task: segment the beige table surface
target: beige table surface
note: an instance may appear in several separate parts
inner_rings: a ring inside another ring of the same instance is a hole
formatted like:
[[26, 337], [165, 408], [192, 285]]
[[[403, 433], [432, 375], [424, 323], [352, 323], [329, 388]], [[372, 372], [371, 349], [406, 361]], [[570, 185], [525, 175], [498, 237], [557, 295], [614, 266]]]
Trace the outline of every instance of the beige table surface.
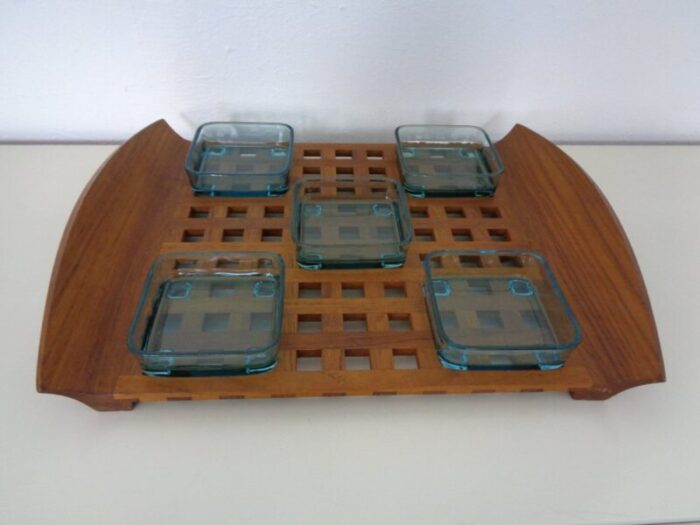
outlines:
[[250, 524], [323, 524], [612, 523], [623, 524], [700, 519], [700, 146], [572, 146], [563, 148], [585, 168], [609, 198], [627, 232], [645, 278], [657, 321], [669, 382], [629, 390], [605, 402], [572, 401], [566, 394], [546, 394], [250, 400], [141, 404], [132, 412], [98, 413], [71, 399], [35, 393], [35, 368], [44, 301], [52, 265], [64, 225], [82, 187], [115, 146], [32, 146], [0, 146], [0, 194], [2, 379], [0, 385], [0, 524]]

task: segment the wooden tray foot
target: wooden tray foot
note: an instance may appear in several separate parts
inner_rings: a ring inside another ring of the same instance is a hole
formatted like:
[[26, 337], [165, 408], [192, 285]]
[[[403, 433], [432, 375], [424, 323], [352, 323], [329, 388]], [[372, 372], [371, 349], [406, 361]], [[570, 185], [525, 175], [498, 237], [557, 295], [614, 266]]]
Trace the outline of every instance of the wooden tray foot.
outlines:
[[139, 401], [137, 400], [125, 399], [115, 399], [110, 396], [76, 394], [66, 396], [81, 402], [97, 411], [128, 411], [133, 409]]
[[593, 388], [589, 389], [573, 389], [569, 391], [571, 398], [577, 400], [600, 400], [598, 401], [606, 400], [615, 395], [619, 391], [612, 391], [605, 388]]

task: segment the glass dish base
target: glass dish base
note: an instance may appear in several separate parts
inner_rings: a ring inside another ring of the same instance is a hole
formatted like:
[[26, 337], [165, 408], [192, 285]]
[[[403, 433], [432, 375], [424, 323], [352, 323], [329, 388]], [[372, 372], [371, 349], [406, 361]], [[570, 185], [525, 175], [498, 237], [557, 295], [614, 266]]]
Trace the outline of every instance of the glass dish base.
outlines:
[[344, 259], [329, 259], [323, 260], [318, 257], [308, 256], [309, 255], [297, 254], [297, 266], [303, 269], [310, 270], [333, 269], [354, 269], [373, 268], [394, 269], [403, 267], [405, 260], [405, 255], [399, 257], [399, 255], [376, 260], [368, 259], [359, 259], [351, 261]]
[[279, 178], [271, 179], [266, 176], [242, 176], [232, 181], [233, 177], [218, 177], [210, 175], [201, 175], [192, 177], [192, 191], [194, 195], [202, 196], [239, 197], [276, 197], [285, 194], [288, 189], [288, 181], [286, 176]]
[[580, 343], [580, 329], [545, 259], [534, 252], [511, 250], [453, 251], [446, 250], [428, 253], [423, 263], [426, 273], [425, 296], [438, 356], [444, 367], [459, 370], [488, 370], [531, 369], [552, 370], [563, 366], [572, 349]]
[[202, 377], [225, 376], [235, 376], [259, 374], [273, 370], [277, 365], [277, 360], [269, 365], [263, 367], [239, 369], [240, 368], [224, 369], [211, 369], [213, 370], [201, 369], [181, 370], [174, 368], [167, 370], [154, 370], [142, 369], [143, 374], [150, 377]]
[[404, 188], [407, 195], [414, 198], [449, 198], [454, 197], [477, 198], [489, 198], [495, 196], [495, 189], [490, 189], [476, 190], [468, 188], [462, 189], [455, 188], [435, 189], [428, 190], [424, 188], [413, 186], [404, 179], [403, 178]]
[[470, 197], [492, 197], [495, 193], [497, 184], [494, 177], [490, 174], [488, 160], [481, 149], [461, 147], [445, 147], [417, 146], [411, 147], [399, 145], [399, 153], [402, 157], [406, 171], [402, 173], [402, 182], [407, 193], [412, 196], [421, 198], [430, 196], [441, 197], [459, 196]]
[[268, 252], [181, 252], [162, 255], [152, 264], [128, 338], [128, 347], [139, 359], [143, 373], [152, 376], [191, 375], [230, 375], [259, 373], [272, 369], [277, 361], [284, 285], [282, 260], [276, 255]]
[[293, 129], [285, 124], [268, 123], [218, 122], [204, 123], [198, 128], [185, 162], [185, 168], [194, 194], [204, 196], [247, 197], [257, 197], [274, 196], [286, 192], [293, 153]]
[[514, 365], [510, 363], [503, 362], [502, 364], [480, 365], [459, 364], [446, 360], [439, 353], [438, 356], [439, 360], [443, 367], [451, 370], [462, 371], [470, 371], [509, 370], [538, 370], [547, 371], [559, 369], [563, 367], [565, 363], [563, 362], [556, 364], [529, 364]]
[[397, 204], [366, 200], [345, 200], [337, 202], [317, 202], [303, 204], [300, 209], [299, 219], [300, 229], [300, 242], [297, 248], [297, 264], [303, 269], [340, 268], [397, 268], [403, 266], [406, 257], [405, 250], [401, 244], [401, 234], [400, 213]]

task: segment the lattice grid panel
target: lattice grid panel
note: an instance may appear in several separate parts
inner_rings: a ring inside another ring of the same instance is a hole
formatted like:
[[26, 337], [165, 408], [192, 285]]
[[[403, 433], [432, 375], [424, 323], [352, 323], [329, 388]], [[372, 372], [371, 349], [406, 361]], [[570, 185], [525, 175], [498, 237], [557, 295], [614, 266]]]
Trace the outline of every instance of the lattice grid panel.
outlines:
[[[423, 260], [428, 252], [443, 249], [523, 248], [527, 246], [498, 199], [407, 198], [415, 235], [404, 267], [397, 269], [307, 270], [297, 267], [290, 229], [292, 218], [292, 191], [282, 196], [267, 198], [216, 198], [191, 196], [178, 203], [162, 251], [237, 250], [271, 251], [281, 255], [286, 264], [284, 317], [278, 365], [273, 371], [256, 377], [209, 379], [200, 382], [204, 391], [198, 392], [198, 379], [123, 377], [119, 389], [142, 393], [142, 399], [188, 399], [257, 397], [292, 397], [296, 395], [321, 395], [422, 393], [431, 394], [455, 391], [493, 392], [488, 379], [499, 372], [466, 375], [443, 369], [436, 354], [423, 294]], [[395, 149], [392, 145], [301, 144], [296, 146], [290, 184], [307, 174], [329, 180], [376, 175], [399, 178]], [[511, 391], [535, 391], [561, 389], [561, 371], [544, 377], [552, 381], [543, 381], [540, 372], [510, 372], [523, 380], [512, 382]], [[587, 382], [576, 368], [563, 372], [569, 382]], [[485, 264], [506, 269], [512, 262], [488, 257]], [[214, 395], [205, 385], [215, 382], [220, 393]], [[185, 388], [190, 394], [182, 397], [170, 391]]]

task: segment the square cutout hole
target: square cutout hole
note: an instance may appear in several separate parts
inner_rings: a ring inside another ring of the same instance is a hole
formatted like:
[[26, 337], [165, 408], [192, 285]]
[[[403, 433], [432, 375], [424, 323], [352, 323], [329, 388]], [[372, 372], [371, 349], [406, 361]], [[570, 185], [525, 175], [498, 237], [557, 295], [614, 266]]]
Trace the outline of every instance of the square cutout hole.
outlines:
[[273, 327], [273, 314], [266, 312], [255, 312], [251, 314], [250, 323], [250, 330], [253, 332], [268, 332], [272, 331]]
[[355, 195], [355, 188], [353, 187], [346, 186], [336, 187], [336, 194], [339, 196], [351, 196]]
[[495, 310], [477, 310], [477, 319], [481, 328], [487, 330], [496, 330], [501, 329], [504, 327], [500, 312]]
[[302, 169], [302, 173], [305, 175], [320, 175], [321, 173], [321, 168], [317, 166], [304, 166]]
[[202, 332], [226, 332], [228, 328], [230, 315], [227, 313], [207, 313], [203, 315], [202, 328]]
[[482, 267], [481, 257], [474, 255], [459, 255], [459, 261], [460, 265], [464, 268], [477, 268]]
[[370, 160], [380, 160], [384, 159], [384, 152], [380, 150], [367, 150], [367, 159]]
[[195, 268], [197, 265], [197, 260], [193, 259], [177, 259], [175, 262], [175, 269], [188, 269]]
[[219, 298], [232, 297], [235, 295], [235, 284], [228, 282], [215, 282], [210, 285], [209, 294], [210, 297], [215, 297]]
[[371, 370], [371, 365], [369, 355], [369, 351], [365, 349], [349, 349], [344, 351], [343, 369], [348, 370]]
[[306, 159], [321, 159], [321, 153], [320, 149], [304, 149], [303, 152], [303, 158]]
[[504, 229], [489, 229], [488, 232], [491, 241], [498, 242], [507, 242], [511, 240], [508, 230]]
[[454, 241], [461, 242], [468, 242], [473, 241], [473, 237], [471, 231], [468, 229], [461, 228], [463, 229], [452, 229], [452, 236]]
[[500, 218], [501, 214], [499, 208], [493, 207], [481, 207], [480, 210], [481, 216], [484, 218]]
[[241, 264], [241, 261], [232, 259], [224, 258], [219, 258], [216, 262], [216, 268], [240, 268]]
[[189, 214], [189, 218], [208, 218], [210, 213], [209, 207], [195, 206], [190, 208]]
[[282, 242], [282, 229], [262, 229], [262, 242]]
[[469, 288], [469, 292], [473, 294], [486, 295], [492, 295], [492, 288], [489, 279], [467, 279], [466, 281]]
[[362, 298], [365, 296], [364, 289], [364, 284], [360, 282], [342, 282], [341, 285], [341, 291], [342, 297], [347, 298]]
[[320, 350], [298, 350], [296, 353], [296, 370], [304, 372], [318, 371], [322, 371], [322, 359]]
[[264, 218], [283, 218], [285, 209], [283, 206], [265, 206], [264, 210]]
[[222, 242], [243, 242], [244, 229], [223, 229]]
[[445, 311], [440, 314], [440, 320], [443, 327], [446, 331], [457, 331], [459, 328], [459, 322], [455, 311], [448, 310], [450, 311]]
[[[430, 267], [436, 269], [442, 268], [444, 267], [443, 260], [442, 256], [434, 256], [430, 258]], [[428, 254], [421, 254], [421, 261], [425, 261], [424, 260], [427, 255]]]
[[242, 218], [246, 217], [247, 213], [247, 208], [243, 206], [232, 206], [227, 208], [227, 218]]
[[499, 256], [499, 261], [501, 266], [508, 267], [523, 267], [522, 262], [519, 257], [515, 256]]
[[340, 215], [356, 215], [358, 210], [358, 206], [354, 204], [337, 204], [337, 213]]
[[204, 237], [204, 230], [194, 229], [188, 229], [183, 232], [182, 241], [185, 242], [204, 242], [205, 238]]
[[393, 368], [399, 370], [413, 370], [418, 369], [418, 363], [415, 349], [393, 349]]
[[465, 218], [465, 213], [463, 208], [459, 207], [447, 206], [449, 207], [445, 207], [445, 212], [447, 217], [452, 219], [457, 218]]
[[396, 231], [394, 227], [388, 226], [378, 226], [375, 231], [377, 238], [381, 240], [395, 240], [396, 236]]
[[389, 329], [392, 331], [401, 331], [403, 332], [412, 330], [412, 325], [411, 321], [410, 314], [406, 313], [390, 313], [388, 315]]
[[407, 297], [406, 289], [404, 283], [398, 282], [384, 282], [384, 296], [394, 298], [403, 298]]
[[260, 269], [270, 269], [275, 267], [276, 266], [275, 262], [271, 259], [267, 257], [262, 257], [257, 260], [257, 268]]
[[358, 240], [360, 237], [360, 232], [359, 227], [349, 226], [340, 226], [339, 229], [339, 236], [340, 240], [348, 241], [349, 240]]
[[297, 317], [297, 332], [302, 333], [310, 333], [321, 332], [322, 326], [322, 318], [321, 314], [299, 314]]
[[167, 332], [169, 333], [179, 331], [181, 327], [182, 323], [183, 315], [178, 313], [171, 313], [167, 314], [163, 323], [163, 332]]
[[302, 231], [302, 235], [305, 242], [315, 241], [319, 241], [321, 238], [321, 228], [316, 226], [305, 226]]
[[353, 158], [353, 154], [352, 150], [342, 149], [337, 149], [339, 150], [335, 150], [335, 158], [338, 159], [351, 159]]
[[343, 327], [344, 331], [349, 332], [367, 332], [367, 322], [365, 314], [343, 314]]
[[320, 283], [309, 282], [305, 283], [301, 281], [298, 285], [298, 297], [301, 299], [318, 299], [322, 297], [322, 284]]
[[414, 240], [421, 242], [434, 242], [435, 238], [434, 233], [432, 229], [422, 228], [418, 228], [414, 230]]
[[410, 214], [412, 218], [427, 218], [429, 217], [428, 208], [425, 206], [411, 206], [410, 209]]

